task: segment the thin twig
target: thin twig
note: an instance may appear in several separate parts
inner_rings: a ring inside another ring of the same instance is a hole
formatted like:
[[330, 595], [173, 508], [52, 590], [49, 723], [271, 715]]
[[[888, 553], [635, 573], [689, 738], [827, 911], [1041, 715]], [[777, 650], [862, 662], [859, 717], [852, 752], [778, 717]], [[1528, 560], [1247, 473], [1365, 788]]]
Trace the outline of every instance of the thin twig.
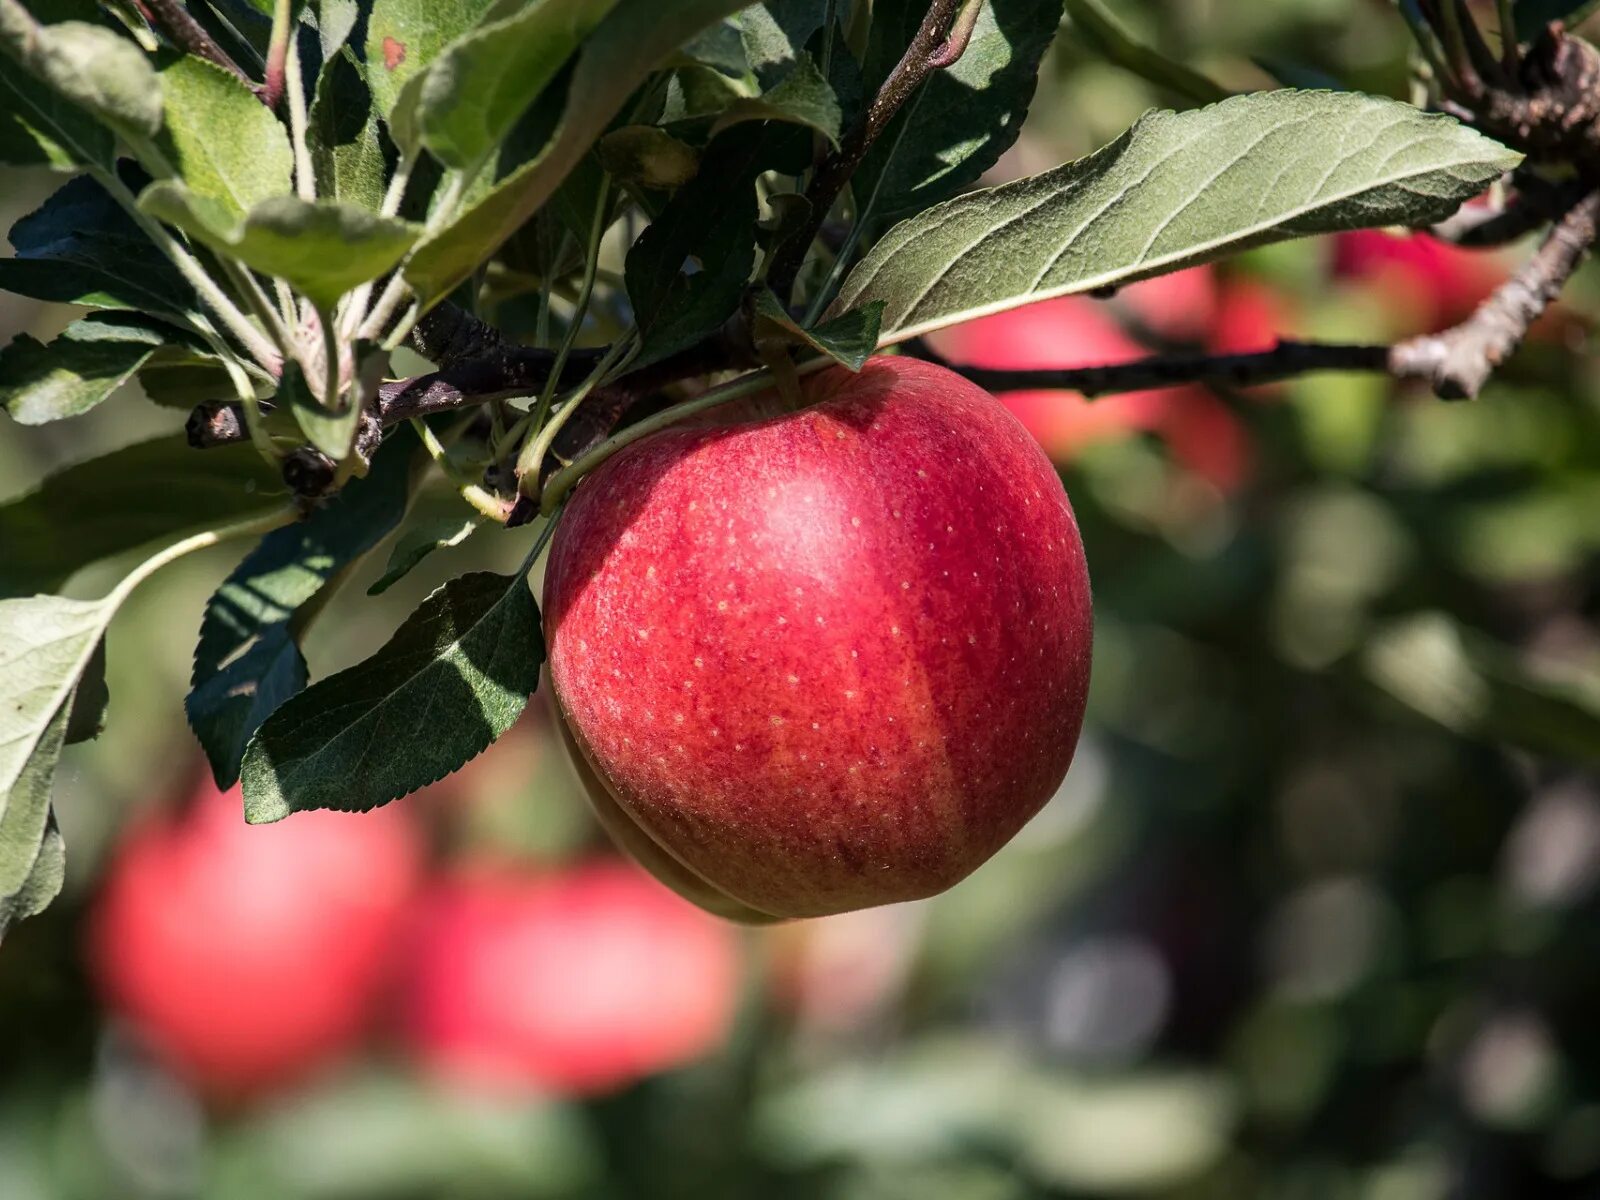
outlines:
[[189, 12], [181, 0], [143, 0], [141, 7], [173, 44], [188, 53], [207, 60], [233, 74], [254, 89], [255, 83]]
[[1385, 371], [1391, 350], [1386, 345], [1280, 341], [1270, 348], [1255, 352], [1217, 355], [1200, 352], [1179, 352], [1155, 355], [1123, 363], [1064, 369], [994, 369], [952, 363], [919, 342], [914, 349], [918, 357], [945, 366], [991, 392], [1035, 390], [1068, 390], [1088, 397], [1201, 383], [1243, 387], [1271, 383], [1320, 371]]
[[1558, 295], [1595, 243], [1600, 226], [1600, 191], [1589, 193], [1556, 222], [1535, 254], [1463, 323], [1442, 333], [1415, 338], [1394, 347], [1388, 368], [1397, 377], [1427, 379], [1438, 396], [1455, 399], [1475, 397], [1492, 374], [1522, 342], [1531, 326]]
[[787, 300], [810, 246], [843, 189], [883, 130], [932, 72], [957, 62], [966, 47], [981, 0], [933, 0], [912, 42], [858, 120], [845, 135], [838, 149], [820, 163], [805, 194], [811, 205], [810, 218], [777, 249], [767, 280], [778, 296]]
[[1498, 209], [1483, 207], [1463, 208], [1450, 218], [1428, 229], [1432, 236], [1466, 248], [1488, 248], [1501, 246], [1525, 236], [1563, 214], [1582, 198], [1587, 189], [1582, 182], [1569, 180], [1556, 185], [1540, 188], [1531, 186], [1520, 189], [1507, 205]]

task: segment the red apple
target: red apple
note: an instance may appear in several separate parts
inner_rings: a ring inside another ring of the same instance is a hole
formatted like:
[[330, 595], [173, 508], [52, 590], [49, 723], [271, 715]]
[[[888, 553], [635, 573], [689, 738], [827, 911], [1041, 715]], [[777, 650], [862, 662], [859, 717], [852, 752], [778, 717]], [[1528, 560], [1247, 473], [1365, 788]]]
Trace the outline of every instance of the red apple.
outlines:
[[1181, 343], [1194, 343], [1203, 341], [1214, 324], [1220, 298], [1216, 274], [1210, 265], [1203, 264], [1127, 285], [1116, 294], [1115, 303], [1134, 317], [1140, 325], [1167, 341]]
[[598, 862], [546, 875], [487, 865], [441, 882], [424, 898], [403, 981], [400, 1016], [408, 1043], [433, 1070], [456, 1084], [497, 1092], [531, 1087], [572, 1095], [597, 1094], [700, 1057], [724, 1039], [731, 1022], [740, 980], [734, 931], [696, 909], [633, 867], [619, 862]]
[[359, 1042], [369, 1025], [421, 866], [421, 841], [405, 810], [395, 805], [367, 814], [308, 812], [276, 825], [247, 826], [237, 789], [221, 794], [207, 782], [182, 813], [159, 813], [137, 824], [117, 849], [90, 916], [87, 948], [90, 968], [109, 1009], [122, 1018], [175, 1073], [209, 1096], [232, 1101], [298, 1080]]
[[994, 398], [954, 373], [911, 358], [874, 358], [858, 376], [834, 368], [806, 379], [804, 408], [724, 427], [670, 430], [633, 444], [582, 483], [554, 536], [544, 590], [551, 679], [601, 817], [626, 848], [671, 885], [713, 910], [754, 920], [819, 915], [930, 895], [961, 880], [1014, 835], [1056, 789], [1072, 757], [1084, 710], [1092, 640], [1089, 585], [1075, 518], [1055, 471], [1024, 430]]
[[1371, 229], [1343, 232], [1335, 238], [1332, 267], [1334, 277], [1373, 284], [1402, 334], [1437, 331], [1463, 321], [1502, 281], [1506, 273], [1493, 254], [1458, 247], [1422, 233], [1399, 235]]
[[[961, 324], [934, 336], [930, 341], [940, 353], [959, 363], [998, 369], [1066, 369], [1125, 362], [1146, 356], [1150, 352], [1126, 333], [1101, 303], [1084, 296], [1069, 296], [1024, 306]], [[999, 398], [1056, 462], [1070, 462], [1087, 445], [1155, 427], [1168, 402], [1161, 392], [1151, 390], [1110, 395], [1091, 401], [1072, 391], [1042, 390], [1001, 393]]]

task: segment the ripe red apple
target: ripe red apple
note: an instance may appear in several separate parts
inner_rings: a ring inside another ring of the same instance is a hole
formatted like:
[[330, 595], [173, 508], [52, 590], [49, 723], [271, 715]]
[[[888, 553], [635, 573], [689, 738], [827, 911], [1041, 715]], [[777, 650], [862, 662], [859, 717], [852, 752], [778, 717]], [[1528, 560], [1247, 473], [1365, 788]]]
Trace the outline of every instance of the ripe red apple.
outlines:
[[269, 827], [246, 825], [238, 790], [220, 794], [207, 781], [182, 813], [158, 813], [136, 824], [118, 847], [89, 918], [88, 964], [109, 1009], [124, 1019], [170, 1068], [208, 1096], [236, 1101], [294, 1081], [349, 1049], [366, 1032], [421, 865], [421, 841], [405, 810], [397, 805], [364, 815], [315, 811]]
[[991, 396], [954, 373], [911, 358], [874, 358], [858, 376], [834, 368], [806, 379], [804, 408], [723, 427], [674, 429], [640, 441], [606, 462], [581, 485], [554, 536], [544, 590], [551, 679], [599, 814], [621, 843], [665, 881], [714, 911], [753, 920], [818, 915], [931, 895], [962, 879], [1010, 839], [1056, 789], [1072, 757], [1084, 710], [1092, 640], [1089, 584], [1076, 523], [1057, 475], [1023, 428]]
[[687, 1063], [717, 1046], [730, 1027], [739, 985], [738, 953], [733, 930], [692, 907], [635, 868], [620, 862], [597, 862], [540, 876], [509, 867], [482, 866], [441, 882], [424, 897], [401, 985], [401, 1021], [409, 1045], [434, 1070], [456, 1084], [497, 1092], [532, 1087], [582, 1096], [609, 1091], [651, 1073]]

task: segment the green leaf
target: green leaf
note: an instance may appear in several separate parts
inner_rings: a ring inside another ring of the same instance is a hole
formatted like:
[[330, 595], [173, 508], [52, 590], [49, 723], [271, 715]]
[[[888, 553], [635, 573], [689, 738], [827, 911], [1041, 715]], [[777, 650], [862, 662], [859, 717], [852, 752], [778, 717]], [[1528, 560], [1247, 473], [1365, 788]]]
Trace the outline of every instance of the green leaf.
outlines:
[[597, 145], [599, 160], [606, 170], [619, 181], [648, 189], [669, 190], [683, 184], [695, 175], [699, 162], [699, 152], [654, 125], [627, 125], [608, 133]]
[[[787, 75], [801, 56], [802, 49], [823, 24], [825, 7], [812, 0], [767, 0], [744, 10], [740, 17], [740, 34], [746, 62], [764, 89], [771, 88]], [[880, 19], [875, 10], [874, 21]]]
[[204, 524], [240, 518], [276, 507], [284, 491], [276, 472], [244, 443], [200, 451], [189, 448], [182, 436], [167, 436], [140, 443], [66, 469], [49, 477], [39, 489], [0, 506], [0, 596], [53, 590], [83, 566]]
[[136, 309], [181, 320], [198, 311], [195, 293], [164, 255], [97, 181], [84, 175], [67, 181], [36, 210], [19, 220], [9, 232], [16, 258], [0, 258], [0, 289], [51, 302], [83, 304], [91, 307]]
[[105, 665], [106, 651], [105, 638], [101, 637], [84, 668], [72, 697], [64, 738], [66, 744], [76, 744], [97, 738], [104, 728], [109, 696]]
[[736, 123], [746, 121], [775, 120], [808, 126], [820, 132], [837, 146], [840, 134], [841, 112], [837, 96], [809, 55], [802, 53], [789, 73], [771, 90], [758, 97], [742, 97], [733, 101], [720, 115], [712, 127], [712, 135]]
[[45, 834], [51, 777], [65, 738], [74, 691], [120, 602], [119, 593], [104, 600], [76, 601], [50, 595], [0, 601], [0, 898], [18, 892], [27, 880]]
[[304, 624], [319, 605], [325, 586], [395, 529], [406, 511], [419, 442], [407, 428], [397, 432], [383, 444], [366, 478], [352, 480], [327, 504], [304, 521], [270, 532], [227, 578], [207, 604], [196, 651], [185, 713], [207, 756], [219, 787], [229, 787], [237, 780], [246, 745], [262, 722], [307, 683], [307, 669], [297, 641]]
[[166, 344], [188, 341], [186, 333], [160, 322], [130, 314], [123, 316], [111, 314], [84, 318], [70, 325], [48, 346], [23, 333], [0, 351], [0, 405], [19, 424], [36, 425], [85, 413], [113, 393]]
[[658, 0], [620, 0], [580, 50], [567, 95], [566, 111], [558, 130], [544, 150], [504, 178], [450, 224], [419, 243], [405, 267], [405, 277], [428, 302], [448, 294], [547, 201], [647, 75], [695, 33], [740, 7], [739, 0], [681, 0], [666, 6]]
[[376, 212], [381, 208], [391, 167], [379, 129], [379, 121], [361, 71], [349, 49], [341, 49], [330, 58], [319, 76], [308, 120], [308, 136], [318, 195]]
[[234, 392], [233, 383], [227, 371], [215, 356], [199, 354], [185, 349], [162, 348], [137, 373], [138, 385], [153, 404], [187, 411], [204, 402], [233, 398]]
[[[45, 166], [65, 170], [91, 164], [109, 168], [114, 158], [115, 146], [111, 132], [75, 105], [23, 71], [0, 70], [0, 164], [19, 166]], [[92, 0], [44, 0], [29, 5], [32, 15], [43, 24], [55, 24], [65, 20], [95, 21], [100, 12]]]
[[517, 719], [537, 685], [544, 652], [538, 610], [524, 577], [480, 572], [456, 578], [432, 594], [371, 659], [318, 683], [286, 703], [263, 724], [246, 752], [242, 772], [247, 820], [255, 824], [279, 820], [293, 812], [321, 808], [366, 812], [446, 776], [489, 746]]
[[1550, 22], [1556, 20], [1563, 21], [1569, 28], [1573, 28], [1600, 9], [1600, 0], [1515, 0], [1514, 11], [1515, 22], [1518, 36], [1521, 40], [1530, 41], [1537, 37]]
[[585, 38], [618, 2], [614, 0], [541, 0], [502, 20], [489, 22], [448, 46], [435, 60], [422, 87], [417, 115], [425, 147], [447, 166], [463, 170], [482, 161], [499, 144]]
[[[1015, 141], [1033, 96], [1042, 60], [1061, 22], [1061, 0], [989, 0], [982, 8], [967, 49], [952, 67], [933, 73], [872, 146], [852, 181], [853, 192], [862, 206], [875, 194], [872, 212], [878, 218], [919, 211], [976, 181]], [[863, 69], [867, 93], [873, 94], [898, 61], [927, 11], [926, 4], [898, 0], [876, 7]]]
[[446, 45], [473, 28], [498, 0], [375, 0], [368, 20], [365, 58], [371, 90], [380, 113], [388, 118], [408, 80], [417, 79]]
[[1437, 222], [1520, 160], [1519, 155], [1445, 116], [1425, 113], [1396, 101], [1353, 93], [1279, 91], [1242, 96], [1197, 111], [1148, 113], [1125, 135], [1093, 155], [1053, 170], [948, 201], [895, 226], [852, 271], [830, 311], [839, 313], [875, 300], [886, 301], [882, 344], [905, 340], [954, 323], [1046, 298], [1128, 283], [1269, 242], [1350, 228]]
[[[776, 130], [763, 125], [740, 125], [717, 138], [707, 150], [696, 176], [681, 188], [629, 250], [624, 268], [627, 290], [643, 340], [635, 366], [656, 361], [703, 338], [736, 312], [755, 264], [756, 179], [771, 167], [783, 149], [781, 133], [798, 134], [798, 129]], [[808, 148], [801, 144], [802, 160]]]
[[771, 288], [762, 287], [757, 294], [752, 307], [758, 326], [757, 337], [774, 334], [793, 344], [807, 347], [825, 355], [854, 372], [859, 371], [877, 346], [882, 302], [874, 302], [861, 309], [853, 310], [808, 330], [791, 317]]
[[293, 154], [285, 128], [238, 77], [213, 63], [187, 54], [171, 62], [160, 71], [160, 85], [166, 116], [162, 142], [191, 192], [219, 203], [229, 213], [237, 218], [267, 198], [289, 193], [292, 184]]
[[174, 181], [162, 181], [146, 189], [138, 199], [141, 209], [183, 230], [217, 251], [232, 256], [253, 269], [285, 280], [322, 310], [331, 311], [346, 292], [389, 271], [398, 263], [420, 232], [417, 226], [336, 201], [306, 202], [294, 196], [278, 196], [260, 202], [239, 221], [219, 202], [193, 193]]
[[160, 129], [162, 118], [161, 96], [154, 68], [136, 44], [105, 27], [75, 20], [41, 26], [17, 0], [0, 0], [0, 51], [15, 60], [26, 72], [135, 146], [146, 144]]
[[[64, 843], [52, 812], [48, 816], [45, 831], [28, 875], [20, 888], [9, 895], [0, 896], [0, 940], [4, 937], [9, 926], [17, 921], [37, 915], [45, 909], [61, 891], [65, 875], [65, 854]], [[50, 787], [47, 779], [42, 786]]]
[[397, 541], [390, 555], [384, 574], [366, 590], [369, 597], [382, 594], [437, 550], [458, 546], [483, 525], [482, 520], [475, 516], [465, 518], [453, 517], [441, 517], [423, 522], [403, 534]]
[[322, 47], [324, 63], [331, 62], [345, 46], [360, 20], [362, 8], [369, 6], [362, 0], [317, 0], [313, 6], [319, 39]]
[[[742, 41], [740, 18], [730, 17], [716, 22], [700, 32], [682, 46], [677, 60], [707, 66], [732, 77], [741, 79], [752, 73]], [[803, 4], [809, 0], [798, 0]]]

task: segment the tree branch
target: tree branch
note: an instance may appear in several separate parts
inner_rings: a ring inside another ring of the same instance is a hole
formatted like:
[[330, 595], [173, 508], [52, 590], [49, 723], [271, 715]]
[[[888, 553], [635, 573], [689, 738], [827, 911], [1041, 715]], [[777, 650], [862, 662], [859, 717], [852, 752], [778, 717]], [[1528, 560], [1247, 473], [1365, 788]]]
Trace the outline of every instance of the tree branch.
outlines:
[[1447, 220], [1431, 227], [1428, 231], [1432, 236], [1466, 248], [1493, 248], [1517, 240], [1559, 217], [1580, 201], [1588, 188], [1581, 181], [1573, 180], [1541, 186], [1531, 179], [1503, 208], [1495, 209], [1482, 207], [1464, 208]]
[[1326, 343], [1282, 340], [1269, 349], [1256, 352], [1219, 355], [1196, 352], [1161, 354], [1123, 363], [1077, 368], [1003, 370], [953, 364], [920, 343], [915, 346], [916, 355], [955, 371], [989, 391], [1068, 390], [1092, 397], [1113, 393], [1157, 389], [1193, 383], [1206, 383], [1239, 387], [1266, 384], [1320, 371], [1385, 371], [1388, 367], [1391, 348], [1383, 345]]
[[142, 0], [141, 7], [173, 44], [188, 53], [204, 59], [230, 72], [255, 90], [256, 84], [189, 12], [181, 0]]
[[838, 148], [819, 164], [805, 195], [811, 206], [810, 218], [777, 249], [767, 280], [779, 298], [787, 301], [808, 249], [831, 212], [834, 203], [874, 142], [931, 72], [953, 65], [966, 49], [982, 0], [934, 0], [906, 51]]
[[1532, 325], [1561, 291], [1600, 235], [1600, 190], [1585, 195], [1556, 222], [1535, 254], [1463, 323], [1442, 333], [1414, 338], [1393, 348], [1389, 370], [1399, 378], [1426, 378], [1440, 397], [1454, 399], [1475, 397], [1493, 372], [1518, 348]]

